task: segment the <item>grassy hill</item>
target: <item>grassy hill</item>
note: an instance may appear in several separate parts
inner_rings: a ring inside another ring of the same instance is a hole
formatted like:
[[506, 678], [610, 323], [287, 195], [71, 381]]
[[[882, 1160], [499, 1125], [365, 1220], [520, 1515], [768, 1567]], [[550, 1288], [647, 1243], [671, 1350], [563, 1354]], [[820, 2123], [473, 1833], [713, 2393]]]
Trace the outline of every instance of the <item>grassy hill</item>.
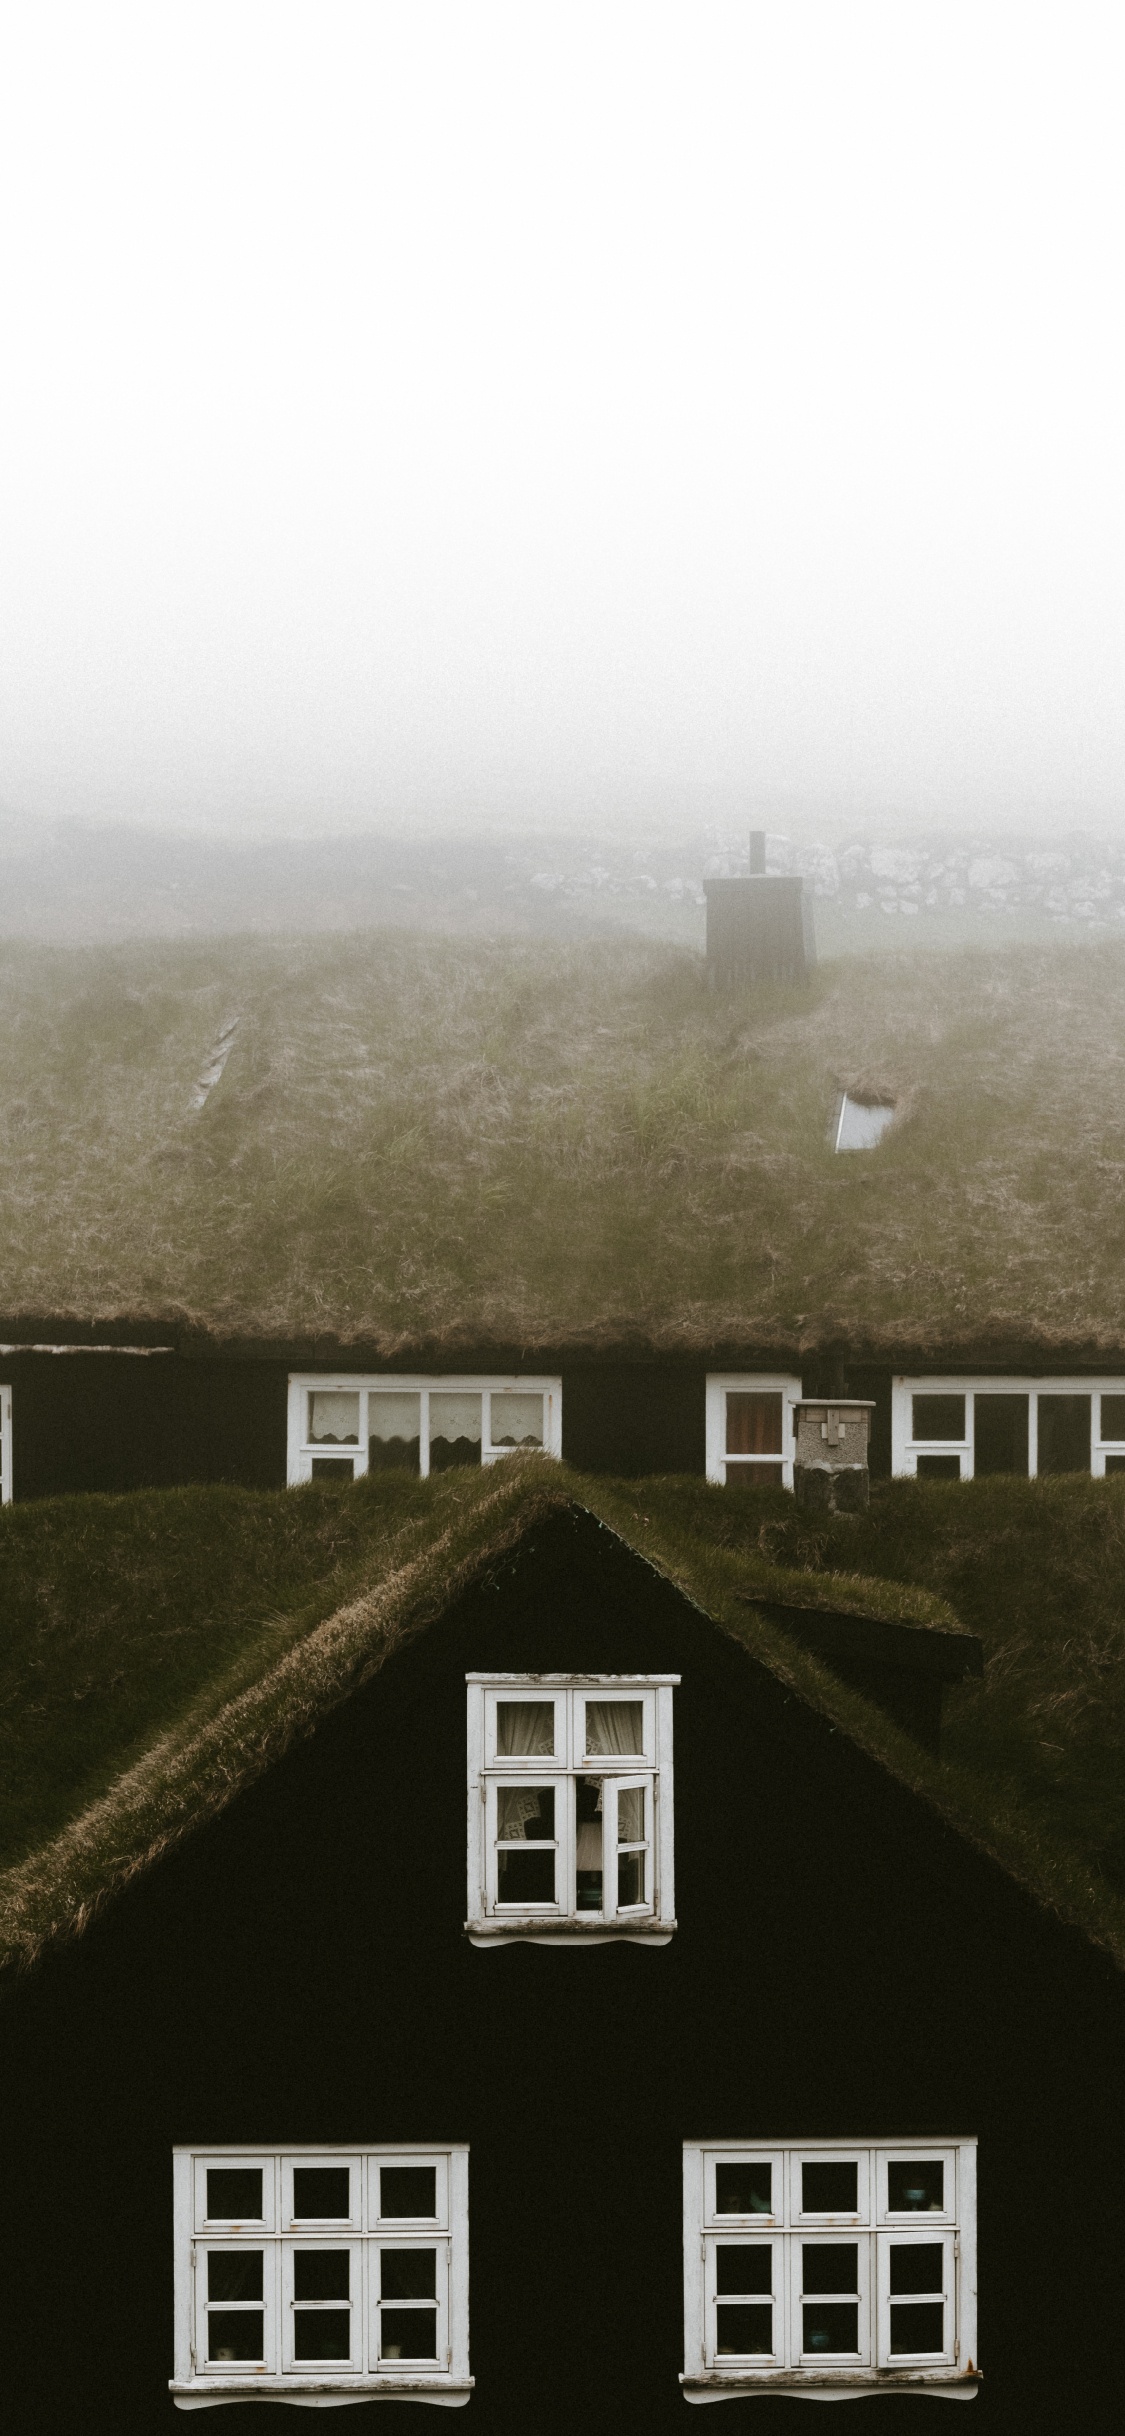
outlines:
[[[483, 1337], [526, 1349], [619, 1343], [666, 1349], [766, 1343], [795, 1357], [845, 1336], [855, 1350], [892, 1358], [989, 1337], [998, 1348], [1112, 1350], [1125, 1342], [1125, 943], [848, 959], [822, 967], [808, 996], [714, 997], [695, 951], [627, 937], [574, 944], [416, 937], [392, 931], [302, 940], [255, 939], [88, 950], [0, 947], [0, 1016], [6, 1047], [0, 1102], [0, 1231], [5, 1315], [104, 1320], [142, 1315], [209, 1333], [361, 1341], [385, 1358], [423, 1344], [448, 1353]], [[835, 1158], [825, 1136], [839, 1085], [893, 1095], [901, 1114], [877, 1151]], [[225, 1033], [230, 1054], [201, 1105], [198, 1087]]]

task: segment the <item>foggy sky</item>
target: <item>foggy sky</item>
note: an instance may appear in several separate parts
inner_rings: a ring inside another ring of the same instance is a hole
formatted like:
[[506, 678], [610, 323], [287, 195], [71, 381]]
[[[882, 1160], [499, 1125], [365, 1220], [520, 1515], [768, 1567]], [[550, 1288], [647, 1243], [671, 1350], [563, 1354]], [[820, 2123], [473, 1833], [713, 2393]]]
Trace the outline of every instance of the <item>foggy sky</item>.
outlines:
[[40, 0], [9, 17], [0, 98], [0, 802], [15, 811], [251, 824], [584, 815], [654, 801], [808, 802], [914, 815], [1116, 819], [1125, 809], [1122, 451], [1122, 21], [1116, 7], [875, 0], [595, 0], [221, 1]]

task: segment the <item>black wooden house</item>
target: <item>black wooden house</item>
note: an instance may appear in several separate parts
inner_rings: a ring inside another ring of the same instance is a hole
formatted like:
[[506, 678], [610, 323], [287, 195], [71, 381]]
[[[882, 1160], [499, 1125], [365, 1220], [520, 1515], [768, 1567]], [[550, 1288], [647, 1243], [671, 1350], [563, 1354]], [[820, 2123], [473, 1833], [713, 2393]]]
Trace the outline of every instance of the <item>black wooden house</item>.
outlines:
[[518, 1463], [479, 1493], [468, 1538], [438, 1516], [387, 1574], [226, 1704], [189, 1747], [159, 1745], [18, 1881], [0, 2015], [5, 2115], [3, 2422], [22, 2436], [171, 2436], [178, 2407], [225, 2407], [224, 2428], [258, 2427], [262, 2406], [349, 2405], [380, 2431], [417, 2427], [420, 2405], [465, 2406], [479, 2431], [673, 2429], [691, 2404], [724, 2401], [723, 2426], [806, 2425], [811, 2398], [877, 2399], [878, 2428], [914, 2436], [945, 2399], [971, 2400], [981, 2431], [1105, 2431], [1119, 2424], [1123, 2003], [1118, 1966], [957, 1811], [939, 1767], [768, 1616], [717, 1600], [704, 1571], [652, 1561], [639, 1510], [632, 1542], [562, 1476]]

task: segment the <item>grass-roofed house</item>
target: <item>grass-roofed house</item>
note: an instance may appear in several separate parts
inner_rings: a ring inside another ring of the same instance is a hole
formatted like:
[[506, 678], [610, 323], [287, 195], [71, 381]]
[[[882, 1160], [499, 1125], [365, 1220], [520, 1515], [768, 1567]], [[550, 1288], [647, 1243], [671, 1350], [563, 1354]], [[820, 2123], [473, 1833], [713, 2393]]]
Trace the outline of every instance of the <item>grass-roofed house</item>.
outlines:
[[[1120, 1582], [1125, 1496], [1084, 1482], [888, 1485], [867, 1519], [814, 1521], [777, 1493], [749, 1502], [692, 1481], [615, 1486], [524, 1458], [489, 1476], [368, 1479], [349, 1497], [211, 1488], [15, 1504], [0, 1525], [6, 1632], [0, 1705], [0, 2078], [5, 2106], [0, 2408], [18, 2436], [170, 2436], [176, 2408], [225, 2406], [236, 2429], [266, 2403], [366, 2407], [381, 2430], [416, 2424], [418, 2404], [467, 2405], [482, 2432], [672, 2430], [692, 2402], [804, 2423], [810, 2398], [878, 2398], [879, 2428], [912, 2436], [941, 2400], [972, 2399], [980, 2427], [1022, 2436], [1119, 2425], [1125, 1837]], [[976, 1650], [942, 1588], [957, 1587], [987, 1662], [950, 1692], [943, 1757], [907, 1737], [816, 1636], [816, 1620]]]
[[792, 1483], [792, 1410], [802, 1393], [871, 1400], [873, 1474], [1104, 1474], [1125, 1466], [1125, 945], [841, 959], [798, 991], [714, 992], [698, 955], [643, 940], [493, 943], [389, 934], [297, 941], [255, 939], [81, 951], [4, 946], [0, 964], [5, 1060], [0, 1111], [0, 1495], [222, 1480], [254, 1485], [491, 1463], [514, 1446], [543, 1447], [597, 1473], [693, 1472], [741, 1486]]

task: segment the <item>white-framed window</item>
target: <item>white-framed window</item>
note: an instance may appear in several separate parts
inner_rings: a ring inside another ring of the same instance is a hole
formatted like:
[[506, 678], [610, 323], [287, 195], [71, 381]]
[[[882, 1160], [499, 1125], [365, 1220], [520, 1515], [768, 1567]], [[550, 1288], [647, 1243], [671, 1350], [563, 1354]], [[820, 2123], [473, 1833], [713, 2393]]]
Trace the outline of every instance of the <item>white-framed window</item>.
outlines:
[[0, 1505], [11, 1501], [12, 1495], [12, 1475], [13, 1459], [12, 1436], [12, 1391], [10, 1386], [0, 1384]]
[[489, 1673], [468, 1675], [468, 1859], [467, 1932], [475, 1944], [488, 1947], [514, 1939], [582, 1946], [620, 1937], [652, 1945], [667, 1944], [675, 1928], [673, 1860], [672, 1697], [678, 1676], [582, 1676]]
[[412, 2145], [266, 2148], [250, 2146], [174, 2150], [175, 2294], [175, 2372], [169, 2387], [181, 2409], [252, 2397], [314, 2405], [390, 2396], [449, 2405], [467, 2403], [472, 2387], [468, 2354], [468, 2148]]
[[895, 1376], [892, 1385], [892, 1470], [896, 1475], [957, 1479], [1001, 1473], [1027, 1477], [1082, 1473], [1100, 1477], [1125, 1470], [1125, 1378], [952, 1375], [936, 1377]]
[[782, 1374], [708, 1374], [706, 1381], [706, 1478], [715, 1484], [740, 1487], [775, 1486], [792, 1490], [795, 1408], [802, 1396], [801, 1380]]
[[446, 1469], [490, 1464], [517, 1450], [562, 1456], [562, 1397], [559, 1377], [374, 1375], [338, 1374], [290, 1374], [288, 1397], [287, 1480], [291, 1487], [315, 1478], [352, 1480], [380, 1470], [404, 1470], [422, 1477]]
[[952, 2138], [935, 2142], [685, 2143], [684, 2152], [685, 2366], [681, 2382], [689, 2402], [778, 2393], [854, 2399], [889, 2389], [971, 2398], [977, 2390], [975, 2140]]

